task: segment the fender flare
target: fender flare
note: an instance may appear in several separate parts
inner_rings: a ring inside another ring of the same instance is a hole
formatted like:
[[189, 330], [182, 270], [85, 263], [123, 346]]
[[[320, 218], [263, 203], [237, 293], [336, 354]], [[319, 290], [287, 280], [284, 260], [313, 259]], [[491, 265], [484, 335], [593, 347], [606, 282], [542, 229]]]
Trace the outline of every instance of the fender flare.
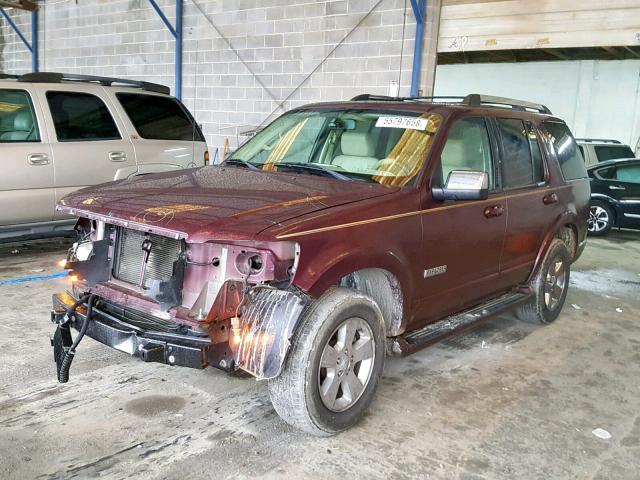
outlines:
[[558, 217], [547, 231], [545, 235], [541, 246], [536, 257], [532, 271], [526, 281], [527, 285], [530, 283], [538, 271], [546, 255], [551, 243], [561, 229], [567, 225], [576, 223], [577, 213], [569, 210], [567, 210]]

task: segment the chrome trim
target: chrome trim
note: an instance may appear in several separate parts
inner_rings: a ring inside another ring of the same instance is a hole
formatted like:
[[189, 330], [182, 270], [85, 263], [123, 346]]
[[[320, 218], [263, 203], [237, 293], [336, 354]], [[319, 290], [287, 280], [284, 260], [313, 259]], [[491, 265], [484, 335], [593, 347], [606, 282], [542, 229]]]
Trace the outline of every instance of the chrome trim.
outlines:
[[80, 217], [85, 217], [94, 220], [103, 221], [107, 223], [144, 232], [153, 233], [162, 236], [177, 239], [185, 239], [189, 237], [187, 233], [156, 226], [131, 221], [105, 215], [95, 214], [97, 213], [62, 205], [57, 205], [56, 209], [61, 212]]
[[638, 214], [624, 213], [624, 216], [629, 218], [640, 219], [640, 214]]
[[620, 203], [626, 205], [640, 205], [640, 199], [624, 199], [620, 200]]
[[591, 197], [594, 198], [604, 199], [610, 202], [615, 204], [619, 204], [620, 202], [617, 200], [607, 195], [598, 193], [591, 193]]

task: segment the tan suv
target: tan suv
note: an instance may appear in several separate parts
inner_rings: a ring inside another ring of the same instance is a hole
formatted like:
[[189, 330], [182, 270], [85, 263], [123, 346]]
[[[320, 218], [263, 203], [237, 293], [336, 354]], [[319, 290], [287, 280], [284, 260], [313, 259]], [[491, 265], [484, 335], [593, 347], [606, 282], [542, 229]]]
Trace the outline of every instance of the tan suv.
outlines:
[[202, 132], [185, 106], [178, 100], [170, 96], [168, 87], [151, 83], [110, 78], [42, 72], [18, 76], [0, 75], [0, 148], [3, 173], [0, 177], [0, 240], [27, 235], [41, 235], [73, 228], [74, 217], [55, 211], [55, 204], [68, 193], [83, 187], [142, 174], [203, 166], [207, 155], [207, 147]]

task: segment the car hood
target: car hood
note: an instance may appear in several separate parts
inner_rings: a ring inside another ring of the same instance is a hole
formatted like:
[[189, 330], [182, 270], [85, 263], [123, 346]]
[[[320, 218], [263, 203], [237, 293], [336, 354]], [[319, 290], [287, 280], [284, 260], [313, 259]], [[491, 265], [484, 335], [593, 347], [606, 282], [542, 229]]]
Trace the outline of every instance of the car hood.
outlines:
[[141, 176], [78, 190], [62, 199], [57, 206], [59, 210], [79, 216], [105, 220], [110, 223], [180, 238], [188, 238], [190, 242], [201, 242], [220, 239], [237, 240], [250, 239], [265, 229], [297, 217], [336, 206], [392, 193], [398, 189], [373, 183], [336, 180], [317, 176], [257, 171], [235, 167], [209, 166], [175, 172]]

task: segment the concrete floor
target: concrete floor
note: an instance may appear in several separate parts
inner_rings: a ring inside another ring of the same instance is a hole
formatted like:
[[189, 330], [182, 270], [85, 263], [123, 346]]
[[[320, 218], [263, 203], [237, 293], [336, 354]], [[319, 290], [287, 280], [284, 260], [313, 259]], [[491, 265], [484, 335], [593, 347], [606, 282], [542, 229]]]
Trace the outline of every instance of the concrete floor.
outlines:
[[[640, 232], [615, 232], [605, 239], [592, 240], [574, 270], [568, 300], [558, 321], [547, 327], [523, 325], [507, 314], [468, 333], [404, 359], [389, 359], [375, 402], [361, 425], [334, 438], [316, 439], [293, 431], [277, 417], [269, 402], [266, 385], [249, 379], [231, 378], [214, 369], [199, 371], [143, 363], [87, 339], [82, 343], [72, 367], [70, 384], [56, 384], [49, 339], [52, 328], [48, 318], [51, 293], [66, 286], [61, 279], [0, 286], [2, 313], [0, 331], [0, 479], [57, 478], [129, 478], [172, 479], [197, 478], [310, 477], [473, 479], [639, 479], [640, 467]], [[20, 246], [20, 253], [10, 254], [14, 247], [0, 246], [0, 280], [52, 273], [65, 248], [59, 240]], [[606, 429], [613, 437], [605, 441], [591, 434], [596, 427]]]

